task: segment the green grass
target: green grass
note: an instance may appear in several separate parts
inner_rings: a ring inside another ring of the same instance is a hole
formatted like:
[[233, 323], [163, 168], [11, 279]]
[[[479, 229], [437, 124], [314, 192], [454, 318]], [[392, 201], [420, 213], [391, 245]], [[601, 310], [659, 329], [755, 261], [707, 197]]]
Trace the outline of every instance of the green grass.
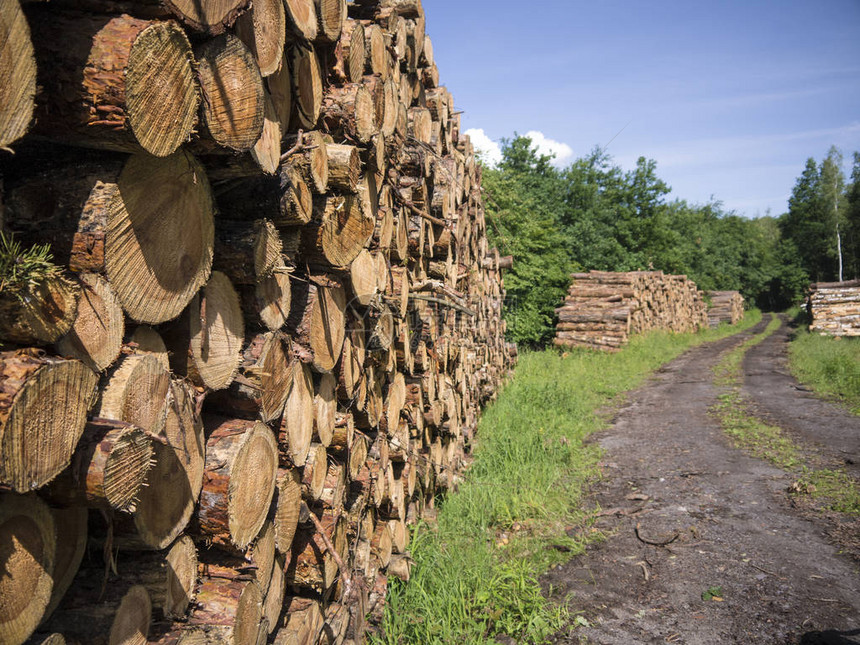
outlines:
[[843, 471], [829, 469], [811, 470], [804, 469], [803, 473], [793, 488], [796, 492], [809, 495], [824, 502], [829, 509], [841, 513], [852, 515], [860, 515], [860, 488], [855, 480]]
[[780, 319], [771, 313], [771, 319], [765, 329], [726, 353], [714, 368], [715, 383], [730, 388], [724, 393], [718, 396], [718, 402], [710, 409], [717, 416], [724, 431], [732, 440], [735, 446], [784, 469], [790, 470], [801, 466], [800, 450], [780, 428], [764, 423], [749, 412], [746, 402], [740, 392], [742, 381], [742, 361], [747, 351], [767, 338], [780, 326]]
[[561, 354], [555, 350], [522, 353], [515, 374], [495, 402], [487, 408], [480, 422], [474, 461], [457, 493], [451, 495], [440, 505], [435, 526], [421, 524], [414, 530], [411, 551], [415, 564], [409, 584], [393, 581], [378, 643], [492, 643], [496, 635], [506, 634], [521, 643], [540, 642], [568, 621], [567, 609], [553, 604], [542, 595], [537, 577], [551, 566], [583, 552], [587, 541], [598, 536], [589, 529], [592, 517], [582, 506], [587, 486], [598, 477], [599, 449], [584, 439], [607, 423], [601, 411], [621, 394], [639, 385], [653, 370], [696, 344], [730, 335], [755, 324], [762, 317], [755, 309], [735, 328], [724, 326], [698, 334], [657, 333], [632, 339], [631, 345], [615, 355], [578, 350]]
[[745, 450], [757, 458], [763, 459], [785, 470], [795, 469], [802, 464], [799, 448], [788, 438], [780, 428], [764, 423], [750, 414], [739, 392], [735, 389], [719, 396], [719, 401], [712, 409], [719, 418], [724, 432], [732, 439], [735, 446]]
[[747, 351], [752, 347], [760, 343], [774, 332], [779, 327], [780, 323], [779, 318], [770, 313], [771, 318], [766, 327], [762, 332], [751, 337], [738, 346], [727, 352], [715, 367], [714, 371], [716, 378], [715, 382], [719, 385], [731, 385], [737, 383], [741, 375], [741, 367], [743, 359]]
[[845, 405], [855, 414], [860, 415], [860, 338], [843, 338], [823, 336], [809, 333], [803, 325], [795, 334], [789, 348], [790, 368], [795, 377], [802, 383], [818, 393]]

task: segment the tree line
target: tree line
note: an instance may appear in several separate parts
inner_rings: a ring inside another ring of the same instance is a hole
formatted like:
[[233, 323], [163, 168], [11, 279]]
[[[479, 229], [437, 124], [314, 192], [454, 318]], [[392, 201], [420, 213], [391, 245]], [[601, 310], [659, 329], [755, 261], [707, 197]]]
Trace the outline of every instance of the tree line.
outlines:
[[555, 166], [552, 157], [540, 154], [529, 138], [518, 136], [502, 142], [502, 160], [494, 167], [485, 166], [483, 183], [491, 240], [503, 253], [515, 256], [514, 268], [504, 277], [507, 291], [506, 316], [511, 341], [539, 346], [552, 340], [555, 308], [562, 302], [573, 271], [588, 270], [628, 271], [658, 269], [668, 273], [687, 274], [703, 290], [739, 290], [750, 303], [766, 310], [780, 310], [800, 300], [810, 281], [829, 281], [843, 279], [860, 278], [860, 153], [855, 152], [851, 179], [844, 178], [840, 153], [833, 147], [820, 164], [810, 157], [792, 192], [787, 213], [748, 219], [725, 209], [719, 201], [695, 205], [679, 199], [669, 200], [670, 187], [658, 177], [656, 162], [640, 156], [634, 170], [625, 171], [600, 147], [562, 169]]

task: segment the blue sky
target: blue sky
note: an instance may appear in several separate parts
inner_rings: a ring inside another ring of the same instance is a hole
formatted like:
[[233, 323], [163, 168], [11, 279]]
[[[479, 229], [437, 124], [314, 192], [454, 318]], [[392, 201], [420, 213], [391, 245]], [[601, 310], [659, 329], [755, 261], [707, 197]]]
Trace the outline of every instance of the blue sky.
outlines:
[[490, 149], [500, 138], [529, 132], [559, 154], [561, 164], [609, 142], [608, 151], [624, 168], [631, 168], [640, 155], [657, 160], [659, 176], [673, 188], [673, 196], [701, 204], [713, 197], [744, 216], [784, 213], [790, 192], [808, 157], [823, 158], [832, 144], [841, 148], [849, 171], [852, 151], [860, 150], [860, 0], [744, 1], [545, 0], [529, 2], [505, 0], [424, 0], [428, 30], [443, 83], [451, 90], [465, 129], [480, 130], [472, 139]]

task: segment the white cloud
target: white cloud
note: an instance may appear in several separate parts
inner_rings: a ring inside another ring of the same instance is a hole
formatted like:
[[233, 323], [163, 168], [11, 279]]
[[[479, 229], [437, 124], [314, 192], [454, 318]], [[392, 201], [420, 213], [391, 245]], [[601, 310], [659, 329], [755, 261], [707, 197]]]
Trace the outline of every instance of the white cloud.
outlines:
[[473, 145], [483, 162], [490, 166], [496, 166], [502, 159], [501, 147], [497, 142], [492, 140], [481, 128], [477, 129], [473, 128], [465, 131], [465, 134], [469, 136]]
[[[539, 131], [532, 130], [523, 135], [529, 138], [537, 149], [539, 154], [554, 156], [553, 164], [562, 165], [573, 156], [573, 150], [569, 145], [549, 138]], [[473, 129], [464, 132], [469, 136], [474, 147], [486, 163], [491, 166], [497, 165], [501, 160], [502, 156], [500, 143], [491, 139], [482, 129]]]
[[553, 163], [556, 165], [562, 165], [573, 156], [573, 150], [569, 145], [546, 137], [541, 131], [530, 130], [524, 135], [531, 139], [540, 154], [545, 155], [554, 155], [554, 159]]

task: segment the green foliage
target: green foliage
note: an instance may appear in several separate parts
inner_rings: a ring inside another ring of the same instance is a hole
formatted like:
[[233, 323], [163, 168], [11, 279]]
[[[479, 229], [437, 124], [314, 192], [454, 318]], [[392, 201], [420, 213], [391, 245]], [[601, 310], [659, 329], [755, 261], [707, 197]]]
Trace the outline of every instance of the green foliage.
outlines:
[[[807, 200], [824, 203], [826, 197], [816, 197], [822, 184], [816, 163], [812, 160], [793, 197], [794, 215], [747, 219], [725, 211], [719, 201], [697, 206], [680, 200], [665, 201], [670, 189], [657, 175], [656, 162], [640, 157], [634, 170], [625, 172], [599, 147], [562, 170], [553, 166], [551, 157], [539, 154], [529, 139], [519, 136], [503, 142], [502, 159], [497, 168], [484, 168], [484, 183], [491, 242], [515, 258], [514, 267], [505, 278], [509, 298], [505, 313], [511, 340], [534, 346], [546, 345], [554, 334], [555, 310], [562, 303], [572, 269], [621, 271], [655, 269], [688, 275], [703, 290], [739, 289], [751, 305], [777, 310], [798, 302], [809, 281], [808, 254], [817, 257], [826, 251], [826, 239], [818, 246], [800, 243], [802, 235], [826, 236], [828, 223], [818, 225], [805, 213], [812, 212]], [[860, 226], [851, 229], [847, 217], [844, 226], [846, 242], [860, 236]], [[852, 203], [860, 214], [860, 188]], [[827, 162], [827, 177], [833, 174], [834, 162]], [[855, 171], [860, 178], [860, 157]]]
[[810, 333], [804, 329], [800, 329], [795, 334], [789, 348], [790, 366], [792, 372], [799, 381], [819, 393], [843, 403], [855, 414], [860, 415], [860, 338], [844, 338], [824, 336]]
[[839, 263], [841, 250], [844, 279], [860, 277], [860, 154], [854, 153], [854, 167], [850, 183], [847, 188], [842, 171], [842, 154], [833, 146], [819, 166], [812, 157], [808, 159], [803, 172], [796, 182], [790, 199], [788, 212], [780, 218], [780, 226], [787, 246], [791, 249], [796, 262], [813, 281], [831, 281], [839, 279]]
[[24, 249], [18, 241], [0, 231], [0, 292], [9, 292], [20, 294], [46, 279], [59, 274], [60, 269], [51, 262], [52, 258], [49, 245], [35, 245], [28, 249]]
[[696, 335], [657, 333], [635, 338], [623, 352], [612, 354], [578, 350], [563, 354], [553, 351], [523, 352], [514, 376], [480, 420], [475, 459], [458, 491], [439, 503], [436, 526], [418, 525], [409, 548], [415, 563], [409, 584], [393, 583], [378, 643], [495, 643], [497, 634], [505, 634], [520, 643], [540, 642], [568, 621], [566, 609], [552, 606], [541, 594], [538, 577], [547, 568], [583, 551], [587, 538], [600, 535], [590, 531], [591, 518], [581, 506], [586, 485], [597, 476], [598, 447], [584, 439], [606, 424], [601, 412], [618, 395], [640, 384], [648, 374], [692, 345], [732, 334], [755, 323], [761, 316], [754, 311], [739, 327], [722, 326]]

